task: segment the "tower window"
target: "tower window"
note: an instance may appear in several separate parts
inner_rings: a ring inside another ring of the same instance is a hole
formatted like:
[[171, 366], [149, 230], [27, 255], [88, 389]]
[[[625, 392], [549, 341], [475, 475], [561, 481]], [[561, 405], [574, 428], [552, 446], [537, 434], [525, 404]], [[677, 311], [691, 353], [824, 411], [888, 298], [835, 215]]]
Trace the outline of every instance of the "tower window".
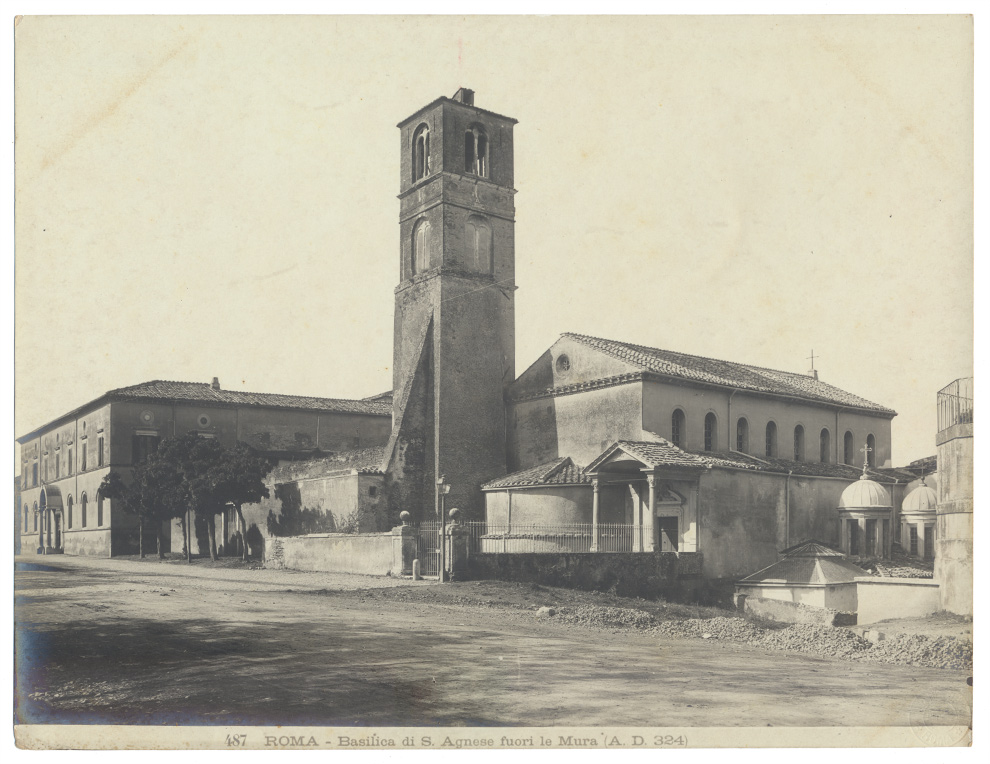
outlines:
[[850, 466], [853, 462], [854, 438], [851, 431], [846, 431], [843, 441], [843, 463]]
[[830, 434], [827, 428], [822, 428], [820, 435], [820, 461], [827, 464], [830, 460]]
[[713, 413], [708, 413], [705, 418], [704, 425], [704, 451], [713, 451], [718, 441], [717, 434], [717, 419]]
[[749, 434], [748, 421], [744, 418], [740, 417], [737, 422], [736, 445], [736, 450], [743, 453], [748, 452], [748, 442]]
[[874, 468], [876, 465], [876, 441], [873, 434], [868, 434], [866, 445], [867, 449], [867, 462], [870, 468]]
[[471, 216], [466, 223], [465, 231], [467, 243], [467, 264], [476, 271], [482, 273], [492, 273], [492, 231], [488, 222], [480, 216]]
[[765, 448], [765, 455], [772, 458], [777, 456], [777, 430], [776, 425], [773, 421], [769, 421], [766, 427]]
[[804, 428], [800, 425], [796, 425], [794, 432], [794, 461], [804, 461]]
[[672, 414], [671, 421], [671, 441], [676, 447], [684, 447], [685, 419], [685, 413], [680, 409], [675, 409]]
[[430, 268], [431, 262], [431, 226], [429, 221], [425, 219], [421, 219], [415, 226], [413, 232], [413, 255], [412, 262], [414, 275], [424, 272]]
[[413, 140], [413, 183], [430, 175], [431, 170], [430, 161], [430, 135], [428, 126], [424, 124], [417, 128]]
[[465, 172], [487, 178], [489, 174], [488, 141], [483, 127], [479, 125], [474, 125], [465, 132]]

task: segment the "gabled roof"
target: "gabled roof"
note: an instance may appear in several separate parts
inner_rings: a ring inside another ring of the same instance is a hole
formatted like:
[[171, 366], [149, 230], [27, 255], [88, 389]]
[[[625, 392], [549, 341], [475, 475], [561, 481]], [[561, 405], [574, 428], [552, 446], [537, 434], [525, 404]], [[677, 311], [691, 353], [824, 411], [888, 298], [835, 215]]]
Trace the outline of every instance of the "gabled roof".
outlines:
[[849, 583], [862, 576], [869, 576], [868, 572], [852, 563], [842, 554], [820, 542], [812, 540], [803, 542], [784, 551], [780, 560], [742, 579], [738, 583], [752, 584], [756, 583], [775, 584], [821, 585]]
[[381, 464], [385, 449], [381, 446], [369, 448], [335, 452], [324, 457], [280, 465], [273, 470], [269, 477], [272, 482], [285, 483], [310, 478], [334, 477], [352, 474], [382, 474]]
[[610, 446], [586, 468], [586, 472], [595, 472], [615, 454], [621, 451], [644, 463], [648, 467], [654, 468], [664, 466], [684, 467], [702, 469], [708, 466], [708, 462], [701, 457], [684, 451], [660, 437], [657, 441], [639, 441], [619, 440]]
[[570, 457], [562, 457], [547, 463], [511, 474], [484, 484], [481, 490], [493, 490], [514, 487], [526, 487], [556, 485], [590, 484], [590, 478], [578, 467], [574, 464]]
[[390, 401], [376, 399], [366, 400], [338, 399], [287, 395], [271, 393], [256, 393], [213, 388], [209, 383], [154, 380], [135, 385], [111, 390], [91, 401], [18, 438], [18, 442], [23, 442], [59, 422], [73, 418], [87, 409], [103, 405], [108, 402], [129, 401], [143, 401], [154, 403], [190, 402], [219, 407], [253, 406], [304, 411], [329, 412], [381, 416], [390, 416], [392, 410]]
[[805, 374], [775, 370], [670, 351], [573, 333], [565, 333], [564, 336], [652, 373], [665, 377], [767, 394], [787, 396], [813, 402], [834, 404], [867, 410], [889, 416], [897, 415], [895, 411], [825, 383]]

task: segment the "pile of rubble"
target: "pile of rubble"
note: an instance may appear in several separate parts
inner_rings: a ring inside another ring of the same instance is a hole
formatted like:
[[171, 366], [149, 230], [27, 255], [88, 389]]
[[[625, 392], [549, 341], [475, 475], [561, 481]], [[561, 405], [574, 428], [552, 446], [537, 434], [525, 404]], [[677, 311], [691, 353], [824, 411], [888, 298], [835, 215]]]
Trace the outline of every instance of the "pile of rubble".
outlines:
[[972, 667], [972, 642], [947, 636], [909, 635], [892, 635], [872, 641], [846, 628], [807, 624], [796, 624], [772, 628], [766, 628], [745, 618], [731, 617], [665, 619], [640, 610], [614, 607], [580, 606], [581, 607], [541, 608], [539, 616], [581, 626], [608, 629], [633, 628], [648, 631], [663, 638], [696, 638], [737, 642], [769, 650], [796, 651], [820, 656], [882, 663], [907, 664], [938, 668], [967, 669]]

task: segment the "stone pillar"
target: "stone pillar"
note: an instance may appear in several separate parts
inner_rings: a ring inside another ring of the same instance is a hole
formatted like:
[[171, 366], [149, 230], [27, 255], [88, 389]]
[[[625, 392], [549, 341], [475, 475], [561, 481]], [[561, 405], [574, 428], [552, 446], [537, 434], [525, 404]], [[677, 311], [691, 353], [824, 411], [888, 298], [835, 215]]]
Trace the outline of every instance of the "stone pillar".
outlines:
[[918, 543], [917, 556], [920, 558], [924, 559], [925, 555], [925, 537], [926, 533], [925, 524], [923, 520], [916, 522], [917, 534], [918, 538], [917, 545]]
[[645, 547], [644, 551], [649, 552], [655, 552], [655, 533], [654, 529], [655, 525], [656, 503], [656, 477], [653, 473], [647, 476], [648, 488], [648, 496], [647, 515], [644, 519], [644, 532]]
[[859, 549], [857, 553], [861, 556], [868, 556], [868, 552], [865, 547], [867, 538], [866, 535], [866, 519], [862, 517], [857, 520], [858, 528]]
[[643, 503], [640, 495], [638, 491], [631, 482], [628, 486], [630, 497], [632, 501], [633, 517], [633, 537], [632, 552], [641, 552], [643, 548], [642, 529], [641, 515], [643, 510]]
[[455, 522], [447, 526], [447, 533], [445, 542], [447, 546], [446, 559], [449, 573], [448, 580], [452, 581], [465, 580], [468, 576], [469, 538], [469, 530], [463, 523]]
[[593, 496], [592, 519], [592, 538], [590, 552], [597, 552], [599, 545], [599, 482], [597, 478], [592, 479]]
[[404, 511], [399, 514], [402, 521], [402, 526], [397, 526], [392, 529], [392, 569], [402, 575], [413, 575], [413, 561], [416, 557], [417, 545], [417, 531], [408, 522], [410, 516], [409, 512]]

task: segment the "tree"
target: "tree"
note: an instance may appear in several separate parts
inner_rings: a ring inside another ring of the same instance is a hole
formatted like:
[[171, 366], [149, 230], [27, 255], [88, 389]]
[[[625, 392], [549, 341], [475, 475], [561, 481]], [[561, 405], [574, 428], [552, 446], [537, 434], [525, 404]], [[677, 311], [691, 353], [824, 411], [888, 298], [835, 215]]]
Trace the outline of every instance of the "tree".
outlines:
[[136, 482], [126, 483], [119, 473], [111, 470], [104, 478], [98, 490], [97, 495], [115, 502], [124, 512], [137, 516], [139, 523], [139, 556], [144, 559], [143, 534], [143, 527], [147, 513], [147, 508], [142, 501], [141, 492], [139, 486]]
[[224, 505], [228, 503], [233, 504], [236, 512], [241, 535], [242, 551], [242, 560], [248, 561], [247, 529], [242, 510], [243, 503], [257, 503], [263, 498], [269, 498], [269, 491], [263, 480], [273, 467], [272, 463], [244, 443], [239, 443], [233, 447], [223, 451], [219, 460], [213, 464], [209, 476], [216, 497]]
[[[189, 507], [206, 522], [209, 535], [210, 558], [216, 560], [215, 527], [215, 514], [222, 510], [223, 504], [216, 493], [211, 471], [221, 458], [224, 450], [219, 440], [212, 438], [203, 438], [193, 433], [164, 441], [160, 445], [157, 453], [160, 458], [181, 475]], [[184, 537], [186, 541], [186, 560], [191, 563], [191, 529], [186, 517], [187, 512], [183, 512], [182, 519]]]

